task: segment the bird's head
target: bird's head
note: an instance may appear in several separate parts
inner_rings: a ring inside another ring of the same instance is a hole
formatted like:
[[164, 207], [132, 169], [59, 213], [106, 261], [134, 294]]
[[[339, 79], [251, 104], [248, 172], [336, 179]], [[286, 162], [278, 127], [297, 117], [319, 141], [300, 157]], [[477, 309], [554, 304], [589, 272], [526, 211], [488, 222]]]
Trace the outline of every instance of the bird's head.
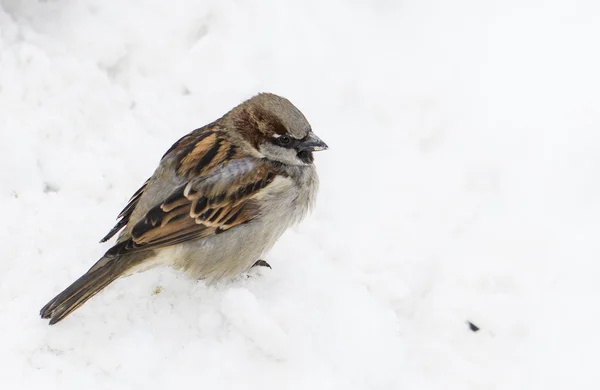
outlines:
[[287, 99], [271, 93], [261, 93], [244, 102], [228, 113], [225, 117], [256, 152], [268, 159], [291, 165], [309, 165], [313, 163], [313, 152], [328, 149], [327, 145], [313, 133], [310, 125], [302, 112]]

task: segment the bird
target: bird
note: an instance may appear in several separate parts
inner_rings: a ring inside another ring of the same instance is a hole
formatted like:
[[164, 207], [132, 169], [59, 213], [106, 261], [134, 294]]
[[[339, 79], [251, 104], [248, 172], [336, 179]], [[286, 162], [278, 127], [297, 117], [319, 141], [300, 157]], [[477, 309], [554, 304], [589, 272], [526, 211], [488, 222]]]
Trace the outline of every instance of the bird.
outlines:
[[286, 98], [270, 93], [259, 93], [238, 105], [217, 120], [183, 136], [167, 150], [153, 174], [134, 194], [118, 216], [116, 224], [100, 242], [106, 242], [118, 233], [116, 243], [83, 275], [46, 304], [39, 312], [52, 326], [63, 319], [117, 279], [161, 265], [168, 265], [208, 284], [225, 280], [232, 280], [255, 265], [271, 266], [261, 259], [288, 228], [300, 222], [314, 206], [319, 183], [312, 152], [328, 149], [328, 145], [315, 135], [305, 115]]

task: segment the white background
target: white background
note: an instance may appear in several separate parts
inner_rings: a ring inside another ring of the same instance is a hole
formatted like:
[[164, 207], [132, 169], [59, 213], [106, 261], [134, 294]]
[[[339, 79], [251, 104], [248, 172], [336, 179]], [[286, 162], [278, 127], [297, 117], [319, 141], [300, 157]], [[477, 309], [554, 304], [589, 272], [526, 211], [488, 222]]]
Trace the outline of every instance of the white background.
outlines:
[[[0, 388], [7, 389], [479, 389], [597, 389], [600, 385], [599, 355], [600, 277], [600, 2], [596, 1], [259, 1], [215, 1], [0, 0]], [[91, 266], [110, 245], [98, 244], [131, 194], [146, 180], [168, 147], [182, 135], [213, 120], [260, 90], [283, 94], [304, 112], [316, 132], [331, 148], [315, 156], [322, 183], [317, 208], [300, 226], [289, 231], [266, 257], [274, 269], [257, 270], [228, 285], [209, 287], [169, 269], [157, 269], [118, 281], [53, 328], [37, 316], [41, 306]], [[482, 328], [477, 334], [469, 330], [467, 320]]]

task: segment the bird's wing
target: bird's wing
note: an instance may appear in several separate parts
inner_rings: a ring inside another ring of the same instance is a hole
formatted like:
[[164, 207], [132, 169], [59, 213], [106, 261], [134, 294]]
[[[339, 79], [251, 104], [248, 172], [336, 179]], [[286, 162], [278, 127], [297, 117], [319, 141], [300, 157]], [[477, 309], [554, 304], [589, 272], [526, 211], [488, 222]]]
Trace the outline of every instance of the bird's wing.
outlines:
[[129, 201], [125, 207], [118, 216], [117, 219], [118, 220], [116, 224], [100, 242], [105, 242], [110, 239], [124, 227], [129, 223], [129, 220], [138, 202], [149, 183], [150, 179], [148, 179], [134, 194]]
[[[237, 147], [223, 137], [223, 131], [216, 125], [212, 124], [198, 129], [183, 137], [173, 144], [169, 150], [163, 156], [161, 161], [168, 157], [174, 158], [177, 162], [176, 168], [177, 174], [186, 177], [196, 174], [201, 175], [213, 169], [226, 158], [228, 160], [245, 157], [238, 151]], [[148, 186], [151, 179], [150, 177], [132, 196], [124, 208], [117, 217], [117, 222], [115, 225], [100, 242], [105, 242], [110, 239], [129, 223], [130, 218], [141, 197]]]
[[215, 131], [208, 134], [196, 135], [193, 140], [186, 140], [186, 136], [178, 142], [185, 141], [167, 153], [177, 153], [177, 172], [188, 181], [172, 192], [170, 196], [149, 210], [146, 214], [131, 230], [131, 237], [117, 244], [107, 252], [106, 256], [117, 255], [167, 246], [193, 239], [198, 239], [218, 234], [246, 223], [257, 217], [260, 212], [260, 199], [268, 194], [270, 186], [290, 184], [290, 180], [276, 171], [273, 165], [265, 160], [247, 156], [231, 160], [231, 156], [237, 157], [237, 148]]

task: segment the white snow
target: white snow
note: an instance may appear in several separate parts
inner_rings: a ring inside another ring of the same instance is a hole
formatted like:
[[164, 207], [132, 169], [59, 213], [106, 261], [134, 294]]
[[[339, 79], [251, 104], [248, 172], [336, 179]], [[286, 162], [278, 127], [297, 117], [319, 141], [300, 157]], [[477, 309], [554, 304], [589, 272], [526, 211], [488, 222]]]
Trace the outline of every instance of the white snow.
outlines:
[[[0, 4], [0, 196], [0, 388], [5, 389], [496, 389], [599, 389], [600, 253], [600, 3], [596, 1], [383, 1], [213, 1], [3, 0]], [[303, 111], [330, 149], [315, 156], [322, 182], [317, 209], [298, 227], [288, 232], [266, 258], [274, 268], [258, 270], [229, 285], [210, 287], [164, 267], [118, 281], [53, 328], [38, 317], [39, 308], [82, 273], [110, 246], [96, 243], [109, 229], [129, 197], [152, 172], [165, 150], [180, 136], [213, 120], [238, 103], [262, 90], [285, 95]], [[482, 329], [470, 332], [467, 320]]]

